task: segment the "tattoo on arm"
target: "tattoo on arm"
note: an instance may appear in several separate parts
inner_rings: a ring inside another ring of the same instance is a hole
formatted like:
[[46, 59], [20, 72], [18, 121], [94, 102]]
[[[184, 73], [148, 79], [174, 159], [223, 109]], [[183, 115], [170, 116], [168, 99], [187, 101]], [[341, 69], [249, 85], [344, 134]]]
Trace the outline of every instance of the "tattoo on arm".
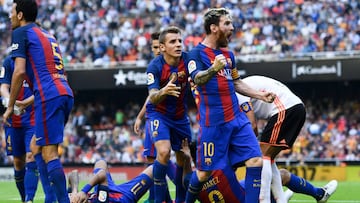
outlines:
[[203, 85], [209, 81], [217, 72], [218, 71], [212, 66], [208, 69], [203, 71], [197, 72], [199, 73], [195, 76], [194, 81], [197, 85]]
[[164, 99], [166, 95], [165, 96], [162, 92], [162, 90], [155, 89], [151, 89], [149, 92], [149, 101], [155, 105], [159, 103]]

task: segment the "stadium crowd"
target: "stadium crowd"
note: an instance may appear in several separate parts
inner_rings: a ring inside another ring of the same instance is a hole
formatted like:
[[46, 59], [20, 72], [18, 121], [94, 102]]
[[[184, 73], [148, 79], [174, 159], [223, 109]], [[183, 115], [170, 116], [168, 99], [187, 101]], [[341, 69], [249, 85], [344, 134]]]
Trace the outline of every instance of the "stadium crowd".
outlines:
[[[133, 131], [133, 126], [136, 116], [140, 109], [140, 104], [130, 102], [130, 103], [114, 112], [109, 106], [104, 104], [95, 102], [76, 106], [66, 126], [64, 142], [60, 149], [63, 163], [93, 163], [101, 157], [105, 158], [108, 163], [137, 163], [146, 161], [142, 155], [143, 151], [143, 142], [144, 134], [136, 135]], [[353, 160], [360, 161], [360, 103], [352, 100], [344, 101], [340, 103], [335, 103], [328, 99], [324, 99], [314, 104], [313, 101], [306, 101], [307, 114], [307, 118], [304, 126], [292, 149], [284, 152], [278, 158], [279, 161], [300, 161], [300, 165], [302, 161], [320, 160], [326, 160], [349, 161]], [[196, 110], [190, 107], [188, 114], [191, 122], [193, 137], [195, 138], [198, 132], [199, 126], [196, 120]], [[12, 162], [11, 157], [6, 157], [4, 135], [2, 131], [1, 139], [0, 154], [0, 164], [7, 164]], [[260, 120], [258, 125], [261, 133], [261, 128], [266, 124]]]
[[[160, 0], [156, 1], [116, 0], [38, 0], [40, 6], [38, 19], [40, 24], [56, 36], [60, 43], [65, 63], [92, 63], [106, 67], [117, 62], [132, 61], [147, 61], [152, 58], [150, 50], [150, 33], [168, 25], [176, 25], [183, 29], [184, 42], [185, 50], [189, 50], [201, 40], [204, 34], [202, 26], [202, 12], [211, 7], [226, 7], [231, 9], [235, 31], [233, 39], [229, 46], [237, 55], [277, 53], [280, 58], [286, 57], [291, 53], [302, 54], [312, 52], [360, 50], [360, 3], [356, 0], [333, 0], [311, 1], [297, 0], [293, 1], [275, 0], [262, 0], [258, 1], [250, 0]], [[10, 36], [9, 20], [8, 15], [12, 0], [5, 0], [0, 9], [0, 56], [4, 56], [9, 52]]]

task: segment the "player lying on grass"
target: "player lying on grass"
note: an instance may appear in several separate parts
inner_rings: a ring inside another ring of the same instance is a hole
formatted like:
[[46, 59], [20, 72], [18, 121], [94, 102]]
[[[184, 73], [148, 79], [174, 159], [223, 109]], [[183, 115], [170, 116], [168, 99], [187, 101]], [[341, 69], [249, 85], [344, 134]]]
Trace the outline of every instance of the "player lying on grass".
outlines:
[[[85, 186], [78, 192], [78, 174], [74, 170], [69, 176], [69, 184], [72, 192], [70, 196], [71, 203], [78, 203], [89, 202], [93, 203], [102, 202], [109, 202], [128, 203], [137, 202], [146, 192], [153, 184], [153, 180], [152, 176], [153, 166], [149, 166], [138, 176], [128, 182], [120, 184], [116, 184], [112, 179], [106, 161], [100, 160], [95, 163], [94, 170], [94, 174]], [[90, 192], [93, 187], [94, 190], [91, 194]]]
[[[72, 203], [95, 202], [107, 202], [130, 203], [139, 201], [146, 192], [153, 184], [152, 175], [153, 166], [148, 166], [141, 174], [128, 182], [121, 184], [116, 184], [112, 179], [105, 160], [100, 160], [95, 163], [94, 170], [94, 175], [82, 189], [81, 191], [78, 191], [79, 178], [76, 170], [69, 174], [69, 190], [72, 192], [70, 198]], [[201, 203], [214, 202], [243, 203], [245, 198], [244, 181], [238, 181], [231, 167], [228, 167], [222, 170], [218, 170], [214, 171], [209, 179], [204, 185], [198, 198]], [[285, 169], [281, 169], [281, 177], [284, 185], [290, 189], [285, 192], [287, 201], [291, 198], [293, 191], [313, 196], [319, 202], [326, 202], [329, 197], [335, 192], [337, 185], [337, 181], [331, 181], [322, 188], [315, 187], [307, 181], [292, 174]], [[191, 164], [191, 155], [188, 142], [184, 140], [182, 146], [182, 150], [186, 156], [184, 172], [184, 186], [188, 186], [189, 179], [193, 171]], [[91, 194], [90, 192], [93, 187], [94, 190]]]

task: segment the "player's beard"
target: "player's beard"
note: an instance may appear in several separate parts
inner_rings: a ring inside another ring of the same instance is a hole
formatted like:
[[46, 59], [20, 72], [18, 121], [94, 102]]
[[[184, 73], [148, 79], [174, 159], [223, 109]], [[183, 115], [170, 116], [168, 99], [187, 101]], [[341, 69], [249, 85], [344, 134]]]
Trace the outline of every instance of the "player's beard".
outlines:
[[220, 48], [226, 48], [228, 45], [229, 41], [228, 36], [226, 36], [224, 32], [221, 31], [219, 34], [219, 37], [217, 41], [217, 47]]

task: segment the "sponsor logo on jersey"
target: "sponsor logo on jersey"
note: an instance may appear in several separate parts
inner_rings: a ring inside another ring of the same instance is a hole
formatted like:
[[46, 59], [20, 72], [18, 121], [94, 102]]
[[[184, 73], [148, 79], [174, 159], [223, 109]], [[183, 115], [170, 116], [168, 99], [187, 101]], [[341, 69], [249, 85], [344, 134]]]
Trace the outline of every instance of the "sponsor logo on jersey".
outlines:
[[101, 191], [103, 190], [99, 191], [98, 200], [101, 202], [105, 202], [107, 198], [107, 192], [105, 191]]
[[190, 60], [192, 61], [189, 61], [188, 66], [188, 70], [190, 74], [194, 71], [196, 70], [196, 62], [194, 60]]
[[147, 85], [150, 85], [154, 83], [155, 82], [154, 75], [152, 73], [148, 73], [147, 76]]

